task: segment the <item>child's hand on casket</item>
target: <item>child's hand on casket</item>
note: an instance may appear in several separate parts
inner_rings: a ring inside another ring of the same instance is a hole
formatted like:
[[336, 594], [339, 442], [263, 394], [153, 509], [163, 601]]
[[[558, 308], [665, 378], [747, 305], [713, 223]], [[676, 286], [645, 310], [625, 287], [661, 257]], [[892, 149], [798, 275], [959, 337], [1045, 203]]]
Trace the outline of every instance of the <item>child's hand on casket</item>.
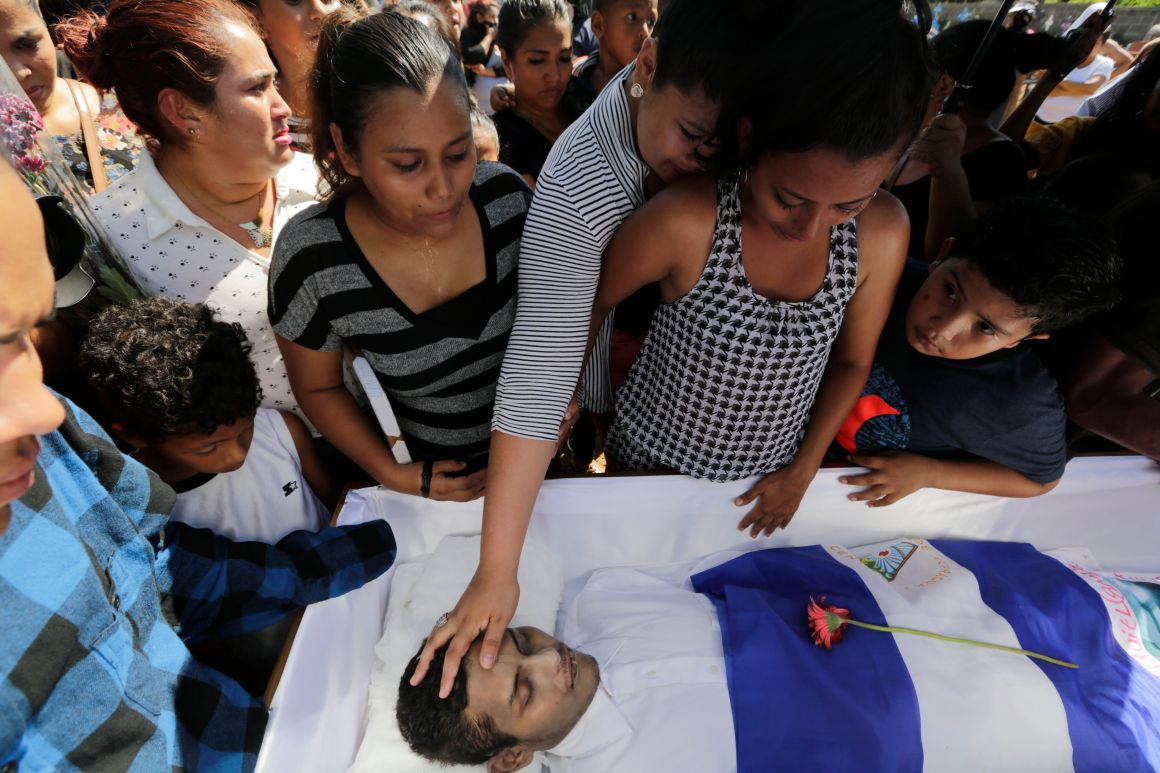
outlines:
[[480, 654], [480, 666], [489, 670], [496, 662], [501, 642], [518, 603], [520, 590], [514, 574], [505, 572], [490, 574], [481, 566], [477, 571], [455, 607], [432, 631], [421, 653], [418, 665], [410, 682], [412, 686], [418, 685], [426, 675], [435, 653], [442, 646], [447, 645], [439, 692], [440, 698], [445, 698], [450, 694], [462, 660], [479, 634], [485, 632]]
[[888, 506], [921, 489], [932, 485], [930, 459], [917, 454], [898, 451], [888, 451], [878, 455], [853, 455], [848, 458], [852, 463], [868, 469], [867, 473], [843, 476], [838, 479], [840, 483], [856, 486], [864, 486], [861, 490], [848, 495], [848, 499], [855, 501], [865, 501], [869, 507]]
[[755, 486], [735, 500], [735, 505], [742, 507], [756, 500], [758, 504], [738, 523], [738, 530], [743, 531], [748, 528], [752, 537], [769, 536], [778, 528], [785, 528], [796, 512], [805, 493], [817, 470], [810, 472], [791, 463], [761, 479]]

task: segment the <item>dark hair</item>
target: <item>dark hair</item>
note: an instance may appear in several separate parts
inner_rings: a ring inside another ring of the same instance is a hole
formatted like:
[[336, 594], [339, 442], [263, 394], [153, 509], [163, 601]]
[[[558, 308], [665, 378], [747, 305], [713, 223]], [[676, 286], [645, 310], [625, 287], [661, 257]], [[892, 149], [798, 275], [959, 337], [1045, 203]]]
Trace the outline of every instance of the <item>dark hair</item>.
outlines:
[[952, 254], [975, 264], [993, 288], [1013, 299], [1023, 317], [1034, 319], [1032, 333], [1061, 329], [1113, 306], [1119, 298], [1122, 263], [1108, 230], [1102, 223], [1059, 201], [1047, 197], [1025, 195], [1003, 200], [990, 206], [955, 244]]
[[102, 400], [112, 420], [122, 424], [127, 432], [152, 442], [171, 435], [208, 435], [251, 414], [261, 403], [262, 392], [250, 355], [251, 347], [240, 324], [222, 322], [209, 306], [156, 297], [121, 306], [109, 306], [92, 320], [80, 354], [81, 369]]
[[[807, 151], [818, 146], [835, 150], [856, 161], [901, 148], [915, 135], [925, 115], [933, 79], [929, 48], [924, 35], [930, 24], [930, 10], [925, 0], [914, 2], [918, 23], [907, 15], [903, 0], [811, 0], [784, 6], [775, 38], [763, 46], [747, 46], [750, 57], [727, 100], [735, 114], [722, 113], [721, 138], [727, 161], [731, 144], [736, 144], [736, 116], [748, 116], [752, 122], [750, 147], [740, 160], [746, 165], [764, 153]], [[766, 32], [769, 26], [754, 19], [744, 26], [755, 36], [754, 26]], [[769, 73], [785, 73], [782, 77], [769, 78]], [[814, 67], [801, 65], [816, 60]]]
[[410, 18], [415, 18], [419, 16], [427, 16], [434, 24], [436, 33], [446, 41], [453, 50], [458, 50], [458, 41], [454, 37], [445, 17], [440, 10], [426, 0], [404, 0], [390, 7], [390, 10]]
[[1059, 200], [1090, 215], [1103, 217], [1127, 200], [1160, 179], [1160, 156], [1143, 157], [1139, 154], [1123, 154], [1112, 152], [1104, 152], [1079, 158], [1068, 163], [1051, 175], [1037, 177], [1032, 184], [1032, 190]]
[[657, 40], [656, 66], [651, 87], [672, 86], [682, 93], [690, 95], [700, 91], [706, 99], [719, 100], [724, 96], [728, 84], [738, 76], [737, 38], [741, 25], [741, 6], [748, 0], [672, 0], [659, 17], [652, 34]]
[[99, 91], [115, 90], [122, 111], [155, 146], [165, 140], [184, 142], [182, 134], [173, 130], [158, 108], [158, 96], [163, 89], [172, 88], [201, 105], [211, 105], [215, 100], [217, 81], [233, 53], [224, 33], [231, 22], [260, 33], [254, 16], [232, 0], [114, 0], [104, 18], [89, 10], [56, 25], [56, 35], [78, 72]]
[[[345, 4], [359, 11], [365, 11], [369, 10], [364, 0], [340, 0]], [[257, 12], [260, 5], [260, 0], [235, 0], [243, 5]]]
[[355, 180], [346, 171], [338, 157], [329, 127], [333, 123], [338, 127], [347, 150], [357, 156], [362, 130], [371, 118], [371, 109], [377, 96], [391, 89], [408, 88], [421, 94], [433, 80], [450, 78], [461, 86], [466, 102], [468, 92], [462, 69], [454, 50], [434, 32], [419, 21], [390, 10], [364, 17], [349, 9], [342, 8], [327, 16], [324, 22], [311, 81], [313, 106], [312, 129], [315, 162], [334, 196], [345, 192]]
[[541, 24], [550, 24], [562, 21], [570, 25], [572, 16], [570, 5], [564, 0], [506, 0], [500, 8], [496, 43], [510, 57], [514, 55], [532, 29]]
[[483, 32], [481, 25], [477, 23], [477, 18], [485, 12], [488, 7], [494, 7], [499, 11], [501, 4], [501, 0], [473, 0], [466, 4], [465, 10], [465, 26], [478, 32]]
[[1160, 261], [1156, 261], [1155, 218], [1160, 209], [1160, 183], [1153, 183], [1127, 198], [1109, 214], [1109, 221], [1114, 231], [1124, 263], [1122, 287], [1124, 295], [1122, 301], [1102, 322], [1101, 327], [1109, 340], [1154, 371], [1160, 368], [1160, 347], [1153, 337], [1139, 331], [1151, 329], [1160, 313], [1160, 300], [1156, 295], [1156, 288], [1160, 282]]
[[1145, 122], [1144, 112], [1148, 99], [1160, 80], [1160, 57], [1154, 49], [1127, 77], [1123, 90], [1113, 104], [1099, 116], [1089, 129], [1076, 140], [1072, 158], [1101, 153], [1129, 154], [1139, 157], [1148, 156], [1155, 159], [1160, 153], [1160, 136], [1149, 130]]
[[[589, 0], [587, 11], [589, 15], [597, 12], [606, 13], [618, 3], [625, 0]], [[666, 0], [658, 0], [658, 11], [663, 10], [666, 4]]]
[[[962, 104], [978, 117], [986, 118], [1008, 99], [1015, 84], [1016, 60], [1014, 41], [1017, 36], [1008, 29], [1001, 28], [974, 73], [970, 87], [961, 90]], [[935, 64], [940, 74], [948, 74], [958, 82], [963, 78], [991, 24], [989, 20], [970, 20], [949, 27], [937, 35], [931, 43]]]
[[401, 734], [412, 750], [426, 759], [447, 764], [484, 764], [495, 754], [518, 743], [516, 738], [498, 732], [487, 715], [471, 719], [467, 715], [467, 657], [462, 661], [450, 694], [445, 700], [439, 698], [440, 680], [447, 647], [436, 650], [427, 675], [419, 685], [411, 687], [410, 682], [419, 662], [418, 652], [409, 662], [400, 681], [396, 715]]

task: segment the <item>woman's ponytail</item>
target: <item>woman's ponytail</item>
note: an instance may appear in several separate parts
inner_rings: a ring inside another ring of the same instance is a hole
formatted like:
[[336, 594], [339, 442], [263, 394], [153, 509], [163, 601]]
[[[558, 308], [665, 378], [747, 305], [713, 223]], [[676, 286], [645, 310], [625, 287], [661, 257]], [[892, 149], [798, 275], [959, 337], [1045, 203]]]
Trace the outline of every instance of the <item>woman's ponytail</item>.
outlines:
[[115, 87], [115, 76], [112, 70], [113, 62], [104, 43], [104, 35], [108, 27], [106, 17], [89, 10], [59, 22], [54, 29], [56, 38], [63, 48], [66, 55], [77, 71], [89, 83], [99, 90], [106, 91]]
[[350, 179], [337, 156], [337, 149], [332, 137], [330, 127], [332, 123], [337, 123], [334, 97], [335, 63], [341, 38], [352, 26], [365, 16], [346, 4], [326, 16], [322, 25], [314, 64], [310, 77], [311, 107], [311, 128], [314, 158], [319, 171], [329, 190], [336, 192], [348, 185]]

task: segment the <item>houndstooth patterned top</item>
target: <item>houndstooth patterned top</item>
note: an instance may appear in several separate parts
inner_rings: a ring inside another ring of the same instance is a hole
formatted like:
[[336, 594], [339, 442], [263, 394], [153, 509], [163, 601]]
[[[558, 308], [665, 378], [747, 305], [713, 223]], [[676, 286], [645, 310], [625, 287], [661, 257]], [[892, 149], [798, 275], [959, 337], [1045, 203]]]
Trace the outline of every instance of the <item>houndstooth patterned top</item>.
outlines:
[[857, 281], [857, 241], [854, 221], [832, 227], [828, 269], [819, 292], [801, 302], [773, 301], [758, 294], [749, 283], [742, 264], [739, 185], [736, 176], [719, 180], [716, 229], [712, 249], [697, 285], [683, 297], [658, 309], [640, 354], [617, 396], [617, 415], [606, 445], [619, 470], [669, 469], [719, 482], [772, 472], [792, 461], [803, 438], [819, 384]]

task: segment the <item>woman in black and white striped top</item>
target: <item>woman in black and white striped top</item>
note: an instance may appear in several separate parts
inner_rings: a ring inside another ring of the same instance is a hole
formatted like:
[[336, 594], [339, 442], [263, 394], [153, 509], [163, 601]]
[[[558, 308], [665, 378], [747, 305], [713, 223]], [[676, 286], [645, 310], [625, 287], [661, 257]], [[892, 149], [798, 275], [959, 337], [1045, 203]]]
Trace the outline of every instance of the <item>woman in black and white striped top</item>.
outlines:
[[[448, 693], [462, 654], [483, 626], [487, 627], [482, 660], [487, 668], [519, 596], [514, 576], [535, 497], [557, 445], [579, 379], [602, 254], [620, 224], [653, 193], [672, 181], [700, 170], [713, 145], [722, 93], [737, 69], [734, 58], [740, 3], [735, 0], [671, 0], [661, 16], [654, 39], [646, 41], [634, 65], [624, 70], [606, 86], [594, 104], [558, 138], [539, 176], [521, 245], [519, 305], [497, 392], [480, 569], [461, 602], [429, 639], [414, 681], [422, 680], [434, 650], [456, 636], [445, 660], [441, 693]], [[588, 368], [586, 407], [606, 411], [611, 409], [606, 353]]]
[[[423, 24], [389, 11], [359, 20], [349, 12], [340, 12], [327, 20], [316, 66], [316, 127], [334, 127], [332, 132], [315, 131], [315, 158], [333, 193], [328, 202], [302, 213], [286, 226], [272, 258], [269, 312], [299, 405], [324, 436], [383, 485], [402, 492], [453, 500], [469, 500], [482, 494], [496, 381], [514, 316], [519, 241], [531, 192], [517, 174], [499, 164], [476, 164], [466, 87], [456, 56]], [[416, 464], [397, 465], [381, 433], [359, 409], [343, 383], [342, 344], [360, 347], [389, 397]]]

